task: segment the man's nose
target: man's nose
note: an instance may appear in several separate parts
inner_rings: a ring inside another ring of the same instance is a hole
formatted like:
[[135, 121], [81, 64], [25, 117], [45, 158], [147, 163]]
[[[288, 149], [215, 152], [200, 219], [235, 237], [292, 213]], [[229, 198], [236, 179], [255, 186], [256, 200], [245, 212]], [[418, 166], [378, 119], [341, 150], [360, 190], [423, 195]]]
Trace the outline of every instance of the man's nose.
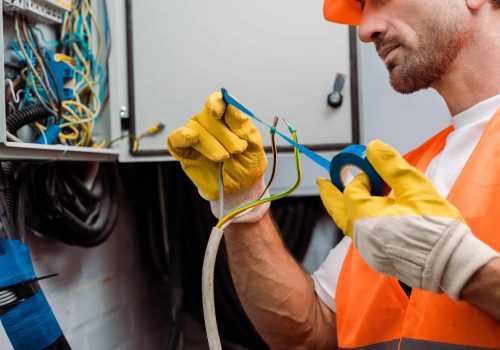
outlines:
[[379, 36], [384, 34], [387, 29], [387, 23], [385, 19], [378, 15], [377, 11], [369, 6], [365, 6], [360, 24], [359, 23], [358, 35], [360, 40], [366, 43], [372, 42], [376, 40]]

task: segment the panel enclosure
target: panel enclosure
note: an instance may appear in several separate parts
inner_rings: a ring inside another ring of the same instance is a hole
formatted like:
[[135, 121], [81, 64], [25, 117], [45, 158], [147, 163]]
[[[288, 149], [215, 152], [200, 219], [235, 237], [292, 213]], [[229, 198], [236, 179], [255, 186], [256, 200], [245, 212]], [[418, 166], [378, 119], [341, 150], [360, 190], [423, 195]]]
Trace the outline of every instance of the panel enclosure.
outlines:
[[[58, 85], [54, 87], [59, 78], [58, 71], [49, 70], [50, 60], [60, 62], [61, 45], [57, 46], [57, 42], [63, 40], [60, 36], [64, 13], [71, 9], [71, 0], [3, 0], [0, 4], [2, 10], [0, 43], [3, 49], [0, 66], [0, 77], [5, 83], [0, 95], [0, 159], [53, 160], [84, 160], [113, 161], [117, 159], [119, 151], [110, 149], [106, 147], [100, 148], [89, 147], [96, 144], [107, 145], [111, 139], [110, 126], [110, 112], [107, 106], [102, 108], [92, 124], [91, 141], [88, 146], [72, 146], [73, 141], [61, 144], [60, 137], [52, 145], [47, 139], [48, 132], [39, 131], [51, 126], [64, 124], [65, 120], [60, 117], [58, 122], [47, 118], [43, 121], [47, 124], [36, 126], [32, 123], [21, 128], [14, 134], [7, 132], [7, 115], [12, 116], [14, 112], [26, 107], [30, 102], [22, 101], [13, 105], [11, 101], [6, 101], [6, 94], [12, 96], [11, 92], [15, 87], [9, 82], [13, 81], [17, 91], [16, 96], [22, 100], [26, 94], [27, 80], [22, 78], [23, 69], [26, 65], [26, 57], [18, 42], [22, 42], [25, 50], [31, 58], [32, 63], [41, 76], [43, 71], [34, 53], [38, 51], [39, 55], [44, 61], [43, 67], [50, 73], [44, 82], [48, 86], [54, 91], [59, 90], [53, 100], [63, 100], [66, 93], [70, 94], [75, 86]], [[89, 2], [96, 18], [103, 18], [104, 1], [97, 0]], [[92, 35], [93, 44], [97, 42], [97, 34], [94, 26], [90, 23], [89, 31]], [[38, 94], [46, 97], [40, 83], [36, 81]], [[95, 89], [100, 89], [104, 81], [99, 81], [94, 85]], [[95, 53], [95, 45], [88, 49]], [[75, 65], [68, 59], [67, 66]], [[99, 63], [105, 65], [105, 56]], [[16, 31], [16, 17], [19, 23]], [[34, 98], [31, 103], [39, 103]], [[28, 39], [33, 47], [28, 46]], [[58, 108], [63, 109], [60, 103]]]
[[[356, 46], [356, 36], [354, 28], [326, 22], [322, 16], [322, 1], [282, 0], [278, 1], [192, 0], [181, 1], [127, 0], [128, 96], [129, 130], [132, 135], [138, 135], [159, 122], [165, 124], [165, 130], [158, 135], [142, 138], [138, 150], [119, 156], [122, 161], [136, 161], [143, 157], [165, 160], [171, 159], [165, 147], [166, 136], [173, 130], [185, 124], [189, 118], [201, 109], [206, 98], [210, 93], [225, 87], [245, 105], [261, 118], [271, 123], [274, 116], [285, 117], [297, 128], [300, 142], [315, 150], [325, 151], [329, 154], [359, 140]], [[343, 102], [340, 108], [332, 108], [327, 103], [327, 95], [332, 92], [336, 73], [346, 75], [346, 81], [343, 91]], [[265, 145], [270, 146], [267, 128], [258, 126], [264, 138]], [[281, 151], [289, 154], [292, 150], [284, 141], [278, 140]], [[278, 128], [286, 132], [285, 124], [281, 122]]]

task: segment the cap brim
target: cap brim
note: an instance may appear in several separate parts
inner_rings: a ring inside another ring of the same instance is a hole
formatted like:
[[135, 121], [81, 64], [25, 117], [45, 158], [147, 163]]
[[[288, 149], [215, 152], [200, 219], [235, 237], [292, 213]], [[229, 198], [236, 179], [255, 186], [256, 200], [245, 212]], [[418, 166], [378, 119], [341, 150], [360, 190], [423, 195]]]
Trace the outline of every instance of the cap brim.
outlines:
[[360, 5], [360, 3], [355, 0], [325, 0], [323, 10], [324, 14], [324, 18], [329, 21], [341, 24], [355, 25], [359, 25], [361, 19], [362, 11]]

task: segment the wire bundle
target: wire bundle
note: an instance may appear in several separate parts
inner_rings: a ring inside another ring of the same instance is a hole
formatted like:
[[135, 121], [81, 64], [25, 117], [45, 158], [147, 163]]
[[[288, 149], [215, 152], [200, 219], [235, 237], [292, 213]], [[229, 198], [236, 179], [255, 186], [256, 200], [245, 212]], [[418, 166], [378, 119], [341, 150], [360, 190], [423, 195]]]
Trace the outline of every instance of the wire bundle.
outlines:
[[18, 178], [19, 189], [18, 196], [17, 220], [20, 233], [24, 234], [29, 231], [59, 240], [68, 244], [86, 247], [93, 247], [107, 239], [112, 232], [118, 217], [118, 172], [115, 163], [51, 163], [27, 165], [22, 169]]
[[[43, 106], [49, 112], [49, 117], [31, 124], [35, 132], [46, 140], [45, 133], [53, 124], [61, 129], [57, 136], [57, 142], [68, 145], [81, 146], [103, 147], [108, 143], [103, 139], [96, 143], [94, 129], [102, 110], [108, 99], [108, 62], [110, 51], [110, 38], [108, 24], [107, 8], [104, 0], [101, 0], [102, 18], [97, 18], [88, 0], [76, 0], [70, 12], [66, 13], [60, 31], [60, 41], [47, 41], [41, 30], [35, 27], [22, 15], [16, 14], [14, 21], [16, 38], [10, 47], [18, 58], [22, 67], [16, 80], [5, 80], [9, 87], [6, 94], [9, 115], [35, 104]], [[58, 61], [62, 60], [75, 68], [75, 78], [64, 87], [73, 89], [73, 98], [64, 100], [61, 93], [62, 86], [57, 81], [46, 55], [47, 51], [58, 51]], [[10, 133], [9, 138], [15, 141], [20, 141], [15, 134]]]

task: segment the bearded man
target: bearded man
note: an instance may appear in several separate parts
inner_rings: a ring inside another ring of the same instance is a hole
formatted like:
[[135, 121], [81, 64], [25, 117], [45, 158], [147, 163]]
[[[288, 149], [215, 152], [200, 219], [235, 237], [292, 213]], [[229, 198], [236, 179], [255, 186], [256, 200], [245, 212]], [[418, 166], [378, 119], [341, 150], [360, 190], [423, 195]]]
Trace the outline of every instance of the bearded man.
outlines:
[[[325, 0], [324, 11], [327, 20], [358, 26], [361, 41], [374, 43], [390, 74], [391, 85], [402, 94], [432, 87], [443, 97], [452, 116], [451, 125], [402, 158], [394, 149], [378, 140], [367, 145], [367, 158], [392, 191], [383, 197], [371, 196], [369, 181], [364, 174], [358, 175], [341, 194], [327, 179], [317, 179], [320, 195], [327, 210], [346, 236], [331, 252], [320, 268], [311, 276], [304, 272], [286, 250], [266, 206], [257, 207], [226, 230], [226, 243], [232, 276], [240, 299], [249, 317], [264, 340], [275, 349], [500, 349], [500, 114], [497, 110], [500, 106], [500, 0]], [[223, 103], [219, 93], [210, 96], [201, 112], [169, 136], [168, 145], [170, 151], [206, 198], [216, 203], [217, 193], [207, 179], [217, 179], [217, 164], [222, 162], [225, 173], [224, 193], [233, 206], [256, 199], [264, 188], [262, 177], [266, 164], [260, 136], [248, 118], [238, 110]]]

